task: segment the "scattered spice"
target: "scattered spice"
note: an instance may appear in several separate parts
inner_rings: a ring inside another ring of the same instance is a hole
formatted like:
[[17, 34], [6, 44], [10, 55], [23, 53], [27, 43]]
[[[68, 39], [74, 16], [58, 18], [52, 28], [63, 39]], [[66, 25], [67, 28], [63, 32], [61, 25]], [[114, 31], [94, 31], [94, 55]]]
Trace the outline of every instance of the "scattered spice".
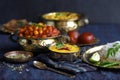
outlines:
[[7, 67], [12, 69], [12, 71], [16, 71], [20, 74], [22, 74], [23, 70], [28, 71], [26, 72], [31, 71], [26, 67], [29, 65], [25, 64], [18, 64], [20, 65], [15, 64], [11, 64], [6, 62], [2, 62], [3, 65], [7, 66]]

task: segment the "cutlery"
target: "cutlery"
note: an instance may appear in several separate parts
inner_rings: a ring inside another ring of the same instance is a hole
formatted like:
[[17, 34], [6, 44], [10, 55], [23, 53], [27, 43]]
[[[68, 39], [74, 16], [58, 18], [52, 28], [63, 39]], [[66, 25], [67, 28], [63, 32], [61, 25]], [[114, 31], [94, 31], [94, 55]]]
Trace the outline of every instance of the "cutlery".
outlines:
[[71, 78], [74, 78], [75, 76], [76, 75], [72, 74], [58, 70], [57, 70], [53, 68], [48, 67], [47, 65], [39, 61], [33, 61], [33, 65], [38, 68], [40, 69], [44, 69], [52, 71], [63, 75], [67, 76]]

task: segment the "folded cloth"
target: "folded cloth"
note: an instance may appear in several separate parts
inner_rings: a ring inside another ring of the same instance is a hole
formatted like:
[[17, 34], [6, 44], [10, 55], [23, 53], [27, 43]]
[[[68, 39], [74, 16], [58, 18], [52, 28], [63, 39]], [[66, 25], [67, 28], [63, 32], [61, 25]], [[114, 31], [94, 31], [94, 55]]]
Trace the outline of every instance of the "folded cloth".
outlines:
[[72, 63], [67, 62], [63, 62], [64, 64], [72, 67], [75, 68], [81, 69], [80, 73], [81, 72], [85, 72], [98, 70], [96, 69], [98, 68], [88, 65], [90, 64], [87, 64], [81, 61], [83, 60], [80, 59], [78, 59]]
[[97, 68], [94, 67], [89, 65], [82, 62], [83, 61], [79, 59], [72, 63], [65, 61], [61, 61], [57, 62], [52, 60], [45, 55], [41, 54], [42, 55], [39, 55], [36, 59], [44, 63], [48, 66], [52, 68], [54, 68], [58, 70], [59, 70], [73, 74], [75, 74], [83, 72], [91, 71], [95, 71]]

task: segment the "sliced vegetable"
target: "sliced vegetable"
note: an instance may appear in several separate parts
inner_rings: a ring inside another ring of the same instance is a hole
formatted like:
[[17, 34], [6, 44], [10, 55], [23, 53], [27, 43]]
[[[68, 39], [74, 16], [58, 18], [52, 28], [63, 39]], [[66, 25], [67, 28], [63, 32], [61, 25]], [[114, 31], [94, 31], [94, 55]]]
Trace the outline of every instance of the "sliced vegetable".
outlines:
[[102, 67], [111, 67], [119, 65], [120, 63], [116, 62], [111, 62], [105, 61], [107, 62], [100, 62], [98, 65]]
[[98, 52], [96, 52], [91, 56], [90, 61], [92, 62], [96, 62], [100, 61], [100, 56]]

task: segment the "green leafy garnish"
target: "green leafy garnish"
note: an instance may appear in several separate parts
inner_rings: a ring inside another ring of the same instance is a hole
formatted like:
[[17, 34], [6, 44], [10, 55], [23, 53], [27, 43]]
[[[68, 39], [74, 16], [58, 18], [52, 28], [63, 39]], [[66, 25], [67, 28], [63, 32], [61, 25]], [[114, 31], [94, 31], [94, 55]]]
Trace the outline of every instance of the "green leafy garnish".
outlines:
[[107, 56], [105, 57], [109, 58], [107, 57], [112, 56], [113, 53], [114, 55], [113, 51], [114, 53], [114, 48], [109, 48], [107, 52]]
[[115, 43], [112, 48], [110, 48], [108, 49], [106, 57], [109, 58], [107, 57], [113, 56], [114, 57], [120, 48], [120, 44], [119, 43]]
[[65, 13], [56, 13], [56, 16], [65, 16]]
[[34, 26], [39, 27], [43, 27], [43, 26], [36, 23], [32, 23]]
[[57, 44], [55, 45], [57, 49], [63, 48], [64, 47], [64, 43], [60, 42], [57, 42], [59, 43], [55, 43]]
[[114, 45], [113, 43], [113, 47], [119, 45], [119, 43], [115, 43]]

